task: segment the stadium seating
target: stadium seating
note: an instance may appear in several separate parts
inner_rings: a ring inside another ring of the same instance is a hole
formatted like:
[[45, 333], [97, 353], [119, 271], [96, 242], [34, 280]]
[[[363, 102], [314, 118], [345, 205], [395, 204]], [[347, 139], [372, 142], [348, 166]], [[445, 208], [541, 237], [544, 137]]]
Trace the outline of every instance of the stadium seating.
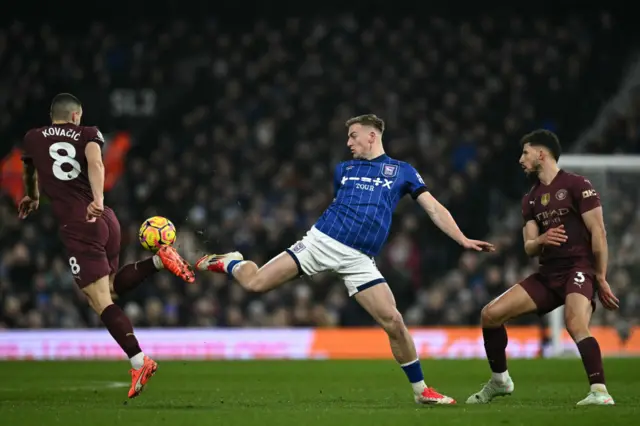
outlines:
[[[536, 265], [523, 256], [519, 217], [496, 225], [505, 210], [517, 204], [528, 186], [517, 164], [521, 134], [542, 126], [556, 131], [567, 146], [595, 116], [598, 107], [615, 89], [626, 54], [610, 35], [617, 29], [605, 14], [591, 17], [570, 16], [561, 21], [512, 15], [503, 20], [485, 17], [471, 21], [431, 16], [419, 25], [415, 19], [378, 18], [364, 25], [351, 15], [313, 19], [290, 19], [283, 25], [260, 21], [247, 30], [216, 23], [193, 26], [181, 21], [148, 24], [126, 33], [107, 23], [94, 23], [85, 39], [54, 31], [50, 26], [32, 27], [16, 24], [0, 34], [10, 66], [2, 70], [3, 81], [15, 81], [0, 97], [0, 135], [17, 142], [26, 129], [44, 124], [49, 95], [71, 87], [86, 104], [86, 124], [99, 125], [105, 134], [127, 129], [137, 143], [128, 154], [125, 172], [106, 200], [119, 216], [124, 234], [121, 265], [148, 256], [136, 241], [138, 225], [149, 215], [167, 215], [178, 227], [178, 249], [193, 262], [205, 251], [239, 250], [261, 263], [298, 240], [333, 198], [331, 175], [335, 163], [347, 158], [344, 121], [352, 115], [373, 112], [387, 120], [386, 147], [389, 154], [413, 164], [470, 238], [494, 237], [501, 251], [493, 256], [464, 253], [435, 227], [411, 200], [403, 200], [396, 214], [391, 238], [377, 262], [390, 283], [409, 325], [477, 324], [482, 305], [532, 270]], [[267, 295], [251, 296], [222, 276], [200, 275], [195, 285], [187, 285], [161, 272], [120, 301], [137, 326], [261, 327], [278, 326], [350, 326], [370, 324], [370, 320], [347, 296], [344, 287], [330, 274], [299, 280]], [[0, 328], [95, 327], [99, 322], [75, 287], [46, 205], [24, 224], [17, 220], [12, 199], [5, 195], [0, 204]], [[640, 235], [637, 186], [619, 190], [632, 193], [615, 219], [621, 228], [609, 280], [623, 301], [620, 314], [598, 314], [597, 322], [614, 324], [621, 318], [637, 322], [640, 300], [637, 240]], [[640, 117], [637, 107], [611, 125], [610, 137], [590, 143], [592, 152], [638, 152]]]

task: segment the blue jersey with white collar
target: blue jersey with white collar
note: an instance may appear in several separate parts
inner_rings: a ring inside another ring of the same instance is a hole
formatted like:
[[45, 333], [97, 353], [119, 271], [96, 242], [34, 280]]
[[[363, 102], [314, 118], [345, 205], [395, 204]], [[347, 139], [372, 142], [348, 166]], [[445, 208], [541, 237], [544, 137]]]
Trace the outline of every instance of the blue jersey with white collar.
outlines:
[[415, 199], [427, 189], [419, 173], [408, 163], [393, 159], [385, 154], [371, 160], [355, 159], [341, 163], [336, 166], [334, 177], [335, 199], [314, 225], [317, 229], [332, 238], [367, 255], [375, 256], [379, 253], [389, 234], [393, 213], [400, 199], [408, 193]]

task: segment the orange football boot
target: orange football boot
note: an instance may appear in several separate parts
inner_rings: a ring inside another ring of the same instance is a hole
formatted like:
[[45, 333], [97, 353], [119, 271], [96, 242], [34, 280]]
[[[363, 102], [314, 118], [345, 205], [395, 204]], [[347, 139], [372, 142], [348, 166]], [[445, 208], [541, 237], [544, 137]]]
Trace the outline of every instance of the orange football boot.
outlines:
[[165, 268], [172, 273], [189, 283], [195, 282], [195, 274], [189, 263], [184, 260], [177, 251], [176, 249], [171, 246], [162, 246], [156, 253], [161, 260]]
[[144, 362], [143, 367], [139, 369], [131, 369], [130, 372], [132, 379], [132, 384], [130, 389], [128, 393], [128, 398], [134, 398], [138, 396], [144, 389], [148, 381], [156, 372], [158, 367], [157, 363], [147, 356], [144, 356]]
[[454, 399], [439, 393], [435, 389], [427, 387], [423, 391], [421, 395], [415, 395], [415, 402], [419, 404], [428, 404], [449, 405], [456, 404], [456, 401]]

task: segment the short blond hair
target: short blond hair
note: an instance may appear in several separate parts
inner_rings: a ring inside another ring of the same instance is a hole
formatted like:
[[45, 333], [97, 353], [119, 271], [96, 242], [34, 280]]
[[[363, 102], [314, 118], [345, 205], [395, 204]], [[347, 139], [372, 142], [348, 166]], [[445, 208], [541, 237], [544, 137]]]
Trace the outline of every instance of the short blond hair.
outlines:
[[344, 123], [347, 128], [354, 124], [360, 124], [364, 126], [369, 126], [373, 127], [378, 130], [382, 134], [385, 129], [385, 124], [383, 120], [374, 114], [366, 114], [364, 115], [356, 116], [349, 119]]

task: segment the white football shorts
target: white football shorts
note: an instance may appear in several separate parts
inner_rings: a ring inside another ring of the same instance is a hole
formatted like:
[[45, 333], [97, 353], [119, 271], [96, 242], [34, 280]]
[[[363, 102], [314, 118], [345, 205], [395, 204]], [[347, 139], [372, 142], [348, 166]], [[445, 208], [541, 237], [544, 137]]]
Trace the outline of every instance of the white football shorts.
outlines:
[[350, 297], [363, 290], [386, 281], [378, 269], [373, 258], [332, 238], [312, 227], [302, 239], [286, 250], [292, 257], [298, 266], [299, 271], [303, 274], [310, 276], [321, 272], [330, 271], [337, 272], [344, 282]]

